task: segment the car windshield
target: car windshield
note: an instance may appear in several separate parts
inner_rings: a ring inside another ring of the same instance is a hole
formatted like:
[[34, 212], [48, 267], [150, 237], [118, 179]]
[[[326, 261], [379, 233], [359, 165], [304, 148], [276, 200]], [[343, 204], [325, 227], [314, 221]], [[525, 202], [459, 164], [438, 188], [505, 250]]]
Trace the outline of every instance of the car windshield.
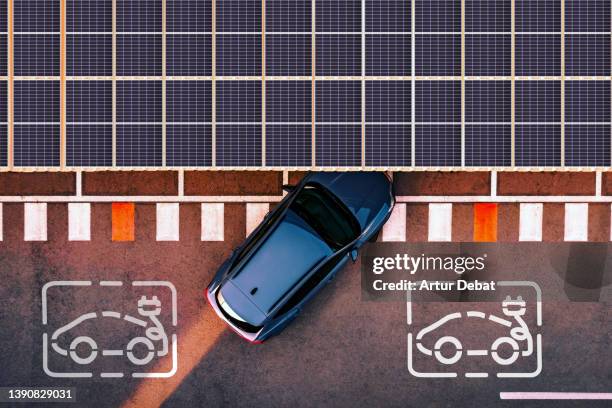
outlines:
[[304, 188], [298, 195], [289, 207], [317, 232], [321, 237], [334, 251], [342, 248], [357, 238], [360, 233], [360, 229], [359, 225], [354, 217], [346, 207], [336, 198], [322, 187], [312, 184], [308, 184]]

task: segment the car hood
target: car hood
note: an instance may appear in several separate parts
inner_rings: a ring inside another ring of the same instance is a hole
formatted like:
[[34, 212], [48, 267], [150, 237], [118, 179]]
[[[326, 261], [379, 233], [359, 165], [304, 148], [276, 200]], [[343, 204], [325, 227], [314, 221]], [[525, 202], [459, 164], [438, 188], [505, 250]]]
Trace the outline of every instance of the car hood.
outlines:
[[378, 213], [383, 206], [390, 203], [390, 182], [382, 172], [318, 172], [310, 174], [308, 181], [318, 183], [325, 187], [343, 202], [355, 216], [363, 230], [372, 220]]
[[275, 228], [251, 257], [246, 262], [221, 288], [222, 294], [229, 305], [236, 313], [251, 324], [260, 325], [265, 319], [280, 299], [290, 290], [316, 265], [333, 253], [328, 245], [318, 236], [314, 230], [292, 211], [288, 210], [282, 221]]

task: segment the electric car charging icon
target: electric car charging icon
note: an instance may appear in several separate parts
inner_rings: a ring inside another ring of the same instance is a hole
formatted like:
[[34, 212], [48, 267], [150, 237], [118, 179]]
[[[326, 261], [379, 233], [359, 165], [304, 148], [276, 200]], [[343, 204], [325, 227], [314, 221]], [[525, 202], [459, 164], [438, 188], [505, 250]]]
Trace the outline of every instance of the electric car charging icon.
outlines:
[[[497, 287], [518, 287], [523, 294], [528, 290], [535, 290], [535, 301], [532, 302], [535, 307], [531, 307], [523, 296], [506, 296], [501, 303], [501, 315], [474, 310], [450, 313], [414, 333], [408, 333], [408, 369], [414, 376], [434, 378], [458, 376], [456, 372], [438, 372], [437, 369], [420, 371], [415, 368], [415, 354], [417, 350], [422, 356], [431, 357], [443, 366], [459, 365], [464, 358], [474, 356], [489, 357], [500, 368], [497, 377], [536, 377], [542, 370], [542, 353], [541, 334], [533, 332], [542, 326], [541, 307], [541, 290], [535, 282], [525, 281], [497, 281]], [[466, 347], [459, 337], [445, 333], [436, 338], [437, 330], [453, 321], [458, 322], [479, 319], [495, 326], [491, 332], [504, 334], [491, 340], [488, 346], [474, 349]], [[535, 370], [530, 372], [518, 372], [508, 371], [520, 358], [533, 359], [537, 362]], [[408, 290], [408, 324], [413, 325], [411, 294]], [[472, 378], [489, 377], [487, 372], [466, 372], [464, 376]], [[529, 327], [528, 322], [535, 321], [535, 327]]]
[[[177, 295], [175, 286], [167, 281], [135, 281], [125, 284], [121, 281], [52, 281], [45, 284], [42, 289], [43, 359], [43, 370], [49, 376], [55, 378], [92, 378], [95, 371], [102, 378], [122, 378], [126, 375], [137, 378], [169, 378], [175, 374], [178, 366], [177, 323]], [[74, 302], [64, 301], [65, 296], [88, 298], [86, 309], [78, 313], [70, 307]], [[118, 325], [114, 321], [122, 322], [118, 332], [107, 328]], [[94, 330], [96, 334], [92, 335], [90, 330]], [[164, 363], [157, 364], [162, 358]]]
[[[151, 362], [155, 356], [161, 357], [168, 354], [168, 337], [163, 326], [158, 318], [161, 312], [161, 303], [156, 295], [149, 299], [143, 295], [138, 301], [138, 313], [143, 319], [148, 317], [149, 321], [126, 314], [122, 316], [119, 312], [104, 311], [99, 314], [95, 312], [83, 314], [69, 323], [55, 330], [51, 337], [51, 346], [58, 354], [70, 357], [75, 363], [83, 365], [91, 364], [97, 358], [99, 350], [96, 341], [88, 336], [77, 336], [71, 342], [68, 350], [61, 347], [58, 342], [60, 336], [75, 327], [88, 320], [104, 317], [121, 319], [145, 328], [145, 336], [134, 337], [127, 344], [124, 350], [101, 350], [102, 355], [112, 355], [119, 356], [125, 354], [131, 363], [137, 365], [145, 365]], [[144, 357], [138, 357], [134, 350], [136, 345], [142, 345], [146, 350]], [[80, 345], [88, 352], [82, 355], [77, 351]], [[156, 350], [156, 343], [161, 343], [161, 348]]]
[[[525, 357], [530, 356], [533, 352], [533, 338], [523, 318], [526, 310], [526, 304], [520, 295], [515, 300], [508, 296], [502, 303], [502, 309], [505, 316], [514, 319], [513, 321], [490, 314], [488, 320], [497, 324], [510, 328], [510, 335], [498, 338], [493, 341], [489, 350], [466, 350], [467, 356], [474, 356], [478, 355], [485, 356], [489, 354], [496, 363], [502, 365], [510, 365], [517, 361], [519, 354]], [[433, 350], [425, 347], [422, 342], [424, 336], [450, 321], [464, 317], [459, 311], [443, 317], [434, 323], [422, 329], [416, 336], [416, 346], [418, 350], [427, 355], [432, 355], [442, 364], [451, 365], [456, 363], [463, 357], [463, 346], [460, 340], [453, 336], [442, 336], [436, 340]], [[478, 311], [469, 311], [465, 313], [467, 318], [475, 317], [476, 318], [487, 319], [486, 314]], [[512, 351], [509, 357], [502, 357], [499, 351], [501, 345], [507, 345]], [[442, 354], [442, 347], [447, 344], [454, 349], [452, 356], [447, 357]], [[525, 349], [521, 350], [519, 343], [525, 344]]]

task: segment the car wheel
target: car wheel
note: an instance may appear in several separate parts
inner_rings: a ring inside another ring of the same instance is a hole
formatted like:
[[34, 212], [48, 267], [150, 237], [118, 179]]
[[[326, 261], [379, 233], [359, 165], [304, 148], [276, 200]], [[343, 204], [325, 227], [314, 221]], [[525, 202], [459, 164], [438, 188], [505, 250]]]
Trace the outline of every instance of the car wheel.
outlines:
[[[519, 353], [519, 346], [517, 342], [513, 338], [509, 337], [501, 337], [494, 341], [491, 347], [491, 356], [495, 362], [501, 365], [510, 365], [514, 363], [518, 359]], [[498, 352], [498, 347], [503, 344], [508, 344], [512, 349], [512, 353], [509, 357], [505, 358], [501, 357]]]
[[[434, 354], [436, 358], [439, 362], [443, 364], [450, 365], [454, 364], [459, 361], [462, 355], [462, 345], [460, 341], [456, 338], [451, 336], [444, 336], [437, 340], [434, 346]], [[447, 343], [451, 343], [454, 347], [455, 353], [451, 357], [447, 357], [442, 354], [441, 350], [442, 346]]]
[[[72, 342], [71, 341], [69, 354], [71, 358], [74, 362], [78, 364], [85, 365], [89, 364], [94, 361], [97, 356], [97, 344], [91, 337], [85, 336], [76, 337]], [[87, 344], [89, 349], [89, 354], [85, 357], [81, 357], [77, 352], [77, 347], [83, 343]]]
[[[136, 337], [129, 342], [127, 346], [127, 357], [133, 364], [138, 365], [145, 365], [149, 363], [153, 358], [155, 349], [153, 344], [151, 340], [145, 337]], [[143, 344], [148, 351], [144, 357], [140, 358], [134, 355], [133, 351], [135, 344]]]

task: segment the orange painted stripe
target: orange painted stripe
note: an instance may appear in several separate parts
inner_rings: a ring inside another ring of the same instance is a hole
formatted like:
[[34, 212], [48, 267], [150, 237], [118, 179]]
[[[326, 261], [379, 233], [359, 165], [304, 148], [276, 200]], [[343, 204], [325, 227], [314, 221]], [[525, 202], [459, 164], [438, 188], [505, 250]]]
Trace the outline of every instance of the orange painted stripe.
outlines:
[[134, 221], [135, 207], [134, 203], [112, 203], [112, 241], [134, 241], [135, 233]]
[[476, 203], [474, 206], [474, 232], [473, 237], [475, 242], [497, 242], [498, 218], [498, 205], [491, 203]]

